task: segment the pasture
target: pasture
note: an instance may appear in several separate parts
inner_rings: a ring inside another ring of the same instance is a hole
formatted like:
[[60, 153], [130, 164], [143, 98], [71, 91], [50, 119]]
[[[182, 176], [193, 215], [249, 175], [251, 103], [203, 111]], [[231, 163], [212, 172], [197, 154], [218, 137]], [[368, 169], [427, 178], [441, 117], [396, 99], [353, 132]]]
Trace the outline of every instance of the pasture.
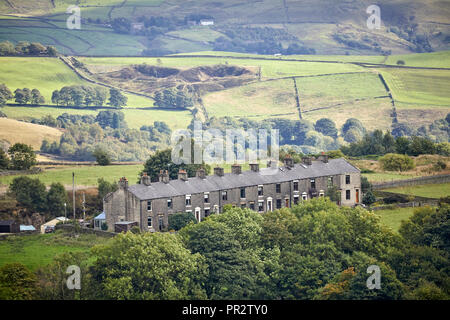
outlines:
[[409, 219], [413, 215], [415, 208], [412, 207], [408, 208], [398, 208], [385, 210], [381, 210], [375, 211], [375, 214], [380, 216], [380, 222], [385, 225], [389, 227], [394, 231], [398, 232], [402, 221]]
[[383, 191], [408, 195], [424, 197], [438, 199], [444, 197], [450, 196], [450, 183], [443, 183], [441, 184], [429, 184], [413, 186], [384, 189]]

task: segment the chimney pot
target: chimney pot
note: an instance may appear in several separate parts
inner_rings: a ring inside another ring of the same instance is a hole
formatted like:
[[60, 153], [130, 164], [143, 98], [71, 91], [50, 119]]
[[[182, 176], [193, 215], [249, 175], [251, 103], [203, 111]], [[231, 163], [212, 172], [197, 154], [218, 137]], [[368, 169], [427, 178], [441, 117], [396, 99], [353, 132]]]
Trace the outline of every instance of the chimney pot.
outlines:
[[218, 176], [223, 176], [224, 174], [224, 169], [220, 167], [216, 167], [215, 169], [214, 167], [214, 174]]
[[255, 172], [259, 172], [259, 164], [257, 163], [254, 163], [250, 164], [250, 167], [251, 171]]
[[202, 168], [201, 168], [197, 170], [196, 175], [197, 177], [201, 179], [205, 179], [206, 177], [206, 171]]
[[241, 174], [242, 172], [241, 165], [237, 164], [233, 164], [235, 165], [232, 165], [232, 173], [235, 174]]
[[151, 182], [151, 180], [149, 176], [148, 176], [146, 172], [144, 172], [141, 178], [141, 184], [142, 184], [146, 186], [150, 186]]
[[188, 179], [187, 172], [184, 170], [180, 169], [178, 175], [178, 179], [180, 180], [187, 181]]

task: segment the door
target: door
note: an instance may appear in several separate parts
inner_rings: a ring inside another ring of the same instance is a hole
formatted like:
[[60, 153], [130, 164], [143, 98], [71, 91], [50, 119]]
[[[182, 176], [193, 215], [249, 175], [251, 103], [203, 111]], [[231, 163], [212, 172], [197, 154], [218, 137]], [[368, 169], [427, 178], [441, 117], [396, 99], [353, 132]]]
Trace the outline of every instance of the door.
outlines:
[[361, 202], [359, 200], [359, 189], [356, 189], [356, 203], [357, 203]]
[[272, 200], [271, 198], [267, 200], [267, 209], [268, 213], [270, 211], [272, 211]]
[[287, 197], [285, 200], [285, 207], [288, 208], [289, 208], [289, 200]]

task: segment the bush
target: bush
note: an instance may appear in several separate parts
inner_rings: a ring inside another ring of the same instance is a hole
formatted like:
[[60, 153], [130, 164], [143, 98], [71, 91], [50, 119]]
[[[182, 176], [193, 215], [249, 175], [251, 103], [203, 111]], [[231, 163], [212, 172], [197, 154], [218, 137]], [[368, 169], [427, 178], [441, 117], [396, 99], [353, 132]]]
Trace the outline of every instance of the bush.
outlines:
[[181, 229], [190, 223], [190, 222], [197, 223], [197, 221], [195, 217], [192, 213], [175, 213], [177, 214], [170, 215], [168, 220], [169, 224], [169, 230], [173, 230], [177, 231]]
[[380, 158], [379, 160], [384, 170], [391, 171], [405, 171], [413, 169], [415, 166], [414, 162], [410, 157], [406, 155], [392, 154], [386, 154], [386, 155]]

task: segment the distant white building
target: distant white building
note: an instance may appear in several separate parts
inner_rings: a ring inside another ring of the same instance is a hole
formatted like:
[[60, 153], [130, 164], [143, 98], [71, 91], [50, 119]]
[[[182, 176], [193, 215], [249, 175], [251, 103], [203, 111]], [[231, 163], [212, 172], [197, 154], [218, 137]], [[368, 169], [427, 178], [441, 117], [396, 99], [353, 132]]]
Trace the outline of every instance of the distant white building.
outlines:
[[204, 20], [200, 20], [200, 25], [205, 26], [209, 26], [214, 25], [214, 20], [210, 19], [202, 19]]

